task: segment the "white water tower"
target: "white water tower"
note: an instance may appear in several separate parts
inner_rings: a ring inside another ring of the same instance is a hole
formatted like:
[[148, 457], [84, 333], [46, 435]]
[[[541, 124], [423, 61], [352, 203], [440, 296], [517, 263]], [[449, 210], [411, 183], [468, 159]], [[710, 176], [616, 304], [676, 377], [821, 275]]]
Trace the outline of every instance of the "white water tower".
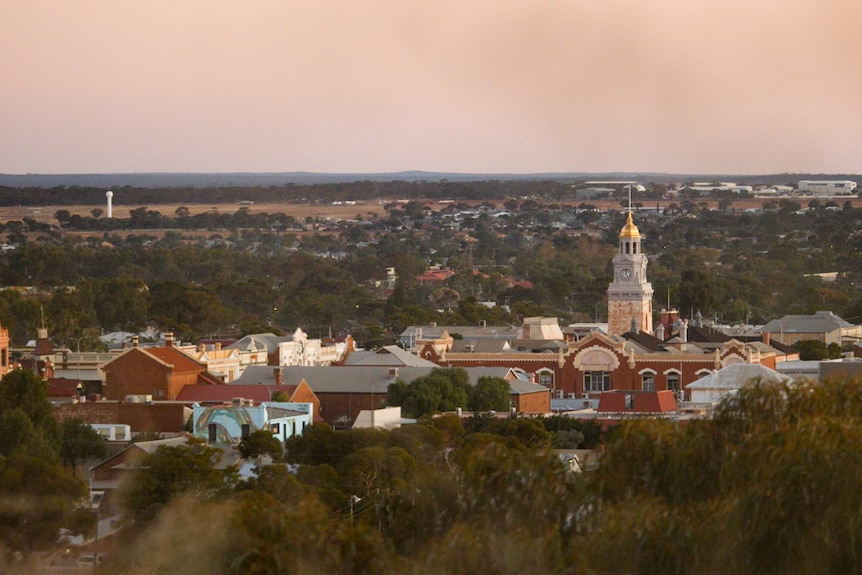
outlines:
[[107, 218], [112, 218], [112, 202], [113, 192], [109, 190], [109, 191], [106, 192], [107, 204]]

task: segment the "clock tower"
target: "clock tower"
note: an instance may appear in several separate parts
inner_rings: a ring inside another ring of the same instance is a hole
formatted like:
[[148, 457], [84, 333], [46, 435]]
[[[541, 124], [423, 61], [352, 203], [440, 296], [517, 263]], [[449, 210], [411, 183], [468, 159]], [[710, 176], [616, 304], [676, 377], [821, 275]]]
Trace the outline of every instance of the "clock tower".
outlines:
[[647, 258], [643, 253], [641, 247], [641, 238], [638, 228], [633, 224], [631, 211], [629, 211], [627, 221], [619, 236], [619, 250], [612, 260], [614, 277], [607, 290], [608, 300], [608, 330], [611, 335], [619, 335], [634, 330], [652, 333], [652, 305], [653, 287], [646, 279]]

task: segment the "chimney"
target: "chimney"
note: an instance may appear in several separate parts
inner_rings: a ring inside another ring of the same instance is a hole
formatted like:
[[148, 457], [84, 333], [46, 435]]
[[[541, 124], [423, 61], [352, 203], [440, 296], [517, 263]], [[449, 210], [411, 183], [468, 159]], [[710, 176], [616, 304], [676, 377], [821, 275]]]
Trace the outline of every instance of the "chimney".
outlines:
[[220, 351], [221, 349], [221, 344], [220, 342], [216, 342], [214, 345], [214, 350], [216, 351]]
[[659, 324], [665, 328], [666, 328], [670, 325], [669, 324], [668, 320], [669, 314], [668, 310], [664, 309], [660, 309], [662, 310], [659, 313]]
[[682, 343], [687, 343], [687, 334], [688, 320], [681, 320], [679, 328], [679, 337]]
[[174, 345], [174, 336], [173, 332], [165, 332], [164, 336], [165, 344], [166, 347], [173, 347]]
[[132, 338], [132, 346], [134, 347], [138, 347], [139, 343], [139, 336], [137, 335], [133, 335]]
[[275, 385], [281, 385], [283, 380], [283, 372], [281, 367], [277, 367], [273, 370], [275, 381]]
[[765, 330], [762, 334], [762, 340], [764, 344], [769, 345], [770, 345], [771, 341], [771, 336], [769, 332]]

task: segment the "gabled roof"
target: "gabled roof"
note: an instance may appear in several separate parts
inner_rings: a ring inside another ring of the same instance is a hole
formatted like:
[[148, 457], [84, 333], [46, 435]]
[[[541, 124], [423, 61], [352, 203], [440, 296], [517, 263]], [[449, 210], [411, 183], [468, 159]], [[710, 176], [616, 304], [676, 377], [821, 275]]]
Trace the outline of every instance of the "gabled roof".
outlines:
[[397, 346], [391, 345], [379, 349], [375, 351], [356, 351], [349, 354], [344, 362], [344, 366], [380, 366], [403, 367], [438, 367], [437, 365], [416, 355], [410, 353]]
[[729, 341], [732, 337], [708, 326], [699, 326], [690, 324], [688, 325], [687, 336], [688, 340], [692, 342], [712, 342], [717, 343]]
[[187, 354], [172, 346], [161, 346], [163, 347], [143, 348], [138, 348], [168, 364], [173, 364], [175, 371], [188, 372], [192, 372], [197, 371], [202, 372], [206, 370], [205, 366]]
[[205, 366], [183, 352], [173, 347], [154, 347], [150, 348], [136, 347], [131, 347], [121, 353], [106, 363], [103, 367], [103, 371], [110, 371], [118, 361], [119, 363], [130, 354], [142, 354], [154, 361], [164, 366], [172, 365], [176, 371], [185, 372], [205, 372]]
[[622, 335], [626, 340], [635, 342], [636, 343], [643, 348], [651, 352], [655, 352], [662, 348], [665, 342], [655, 337], [648, 333], [641, 331], [637, 332], [628, 332]]
[[855, 326], [829, 311], [819, 311], [812, 315], [785, 315], [781, 319], [771, 321], [761, 328], [760, 332], [779, 333], [828, 333], [843, 328], [849, 328]]

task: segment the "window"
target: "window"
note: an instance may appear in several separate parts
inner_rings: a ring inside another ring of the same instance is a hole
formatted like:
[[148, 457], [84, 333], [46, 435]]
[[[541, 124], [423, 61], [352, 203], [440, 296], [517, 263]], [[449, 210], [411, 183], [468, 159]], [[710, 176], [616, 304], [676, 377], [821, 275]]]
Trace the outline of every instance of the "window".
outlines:
[[644, 391], [655, 391], [655, 374], [650, 372], [642, 373], [642, 385], [641, 389]]
[[159, 398], [164, 397], [164, 389], [154, 389], [154, 394], [153, 392], [154, 397]]
[[217, 424], [211, 422], [208, 426], [208, 443], [215, 443], [217, 439]]
[[553, 374], [550, 372], [539, 372], [539, 383], [546, 387], [551, 387], [553, 383]]
[[584, 391], [589, 392], [593, 392], [606, 391], [610, 389], [610, 372], [604, 371], [589, 371], [584, 373]]
[[633, 395], [627, 393], [624, 397], [625, 405], [625, 409], [633, 409], [634, 407], [633, 399]]
[[242, 424], [241, 427], [241, 439], [244, 440], [248, 439], [248, 438], [250, 434], [250, 424]]
[[680, 392], [680, 374], [676, 373], [668, 373], [667, 376], [667, 389], [676, 392]]
[[275, 423], [271, 425], [271, 432], [274, 434], [278, 434], [280, 431], [280, 424], [276, 423]]

